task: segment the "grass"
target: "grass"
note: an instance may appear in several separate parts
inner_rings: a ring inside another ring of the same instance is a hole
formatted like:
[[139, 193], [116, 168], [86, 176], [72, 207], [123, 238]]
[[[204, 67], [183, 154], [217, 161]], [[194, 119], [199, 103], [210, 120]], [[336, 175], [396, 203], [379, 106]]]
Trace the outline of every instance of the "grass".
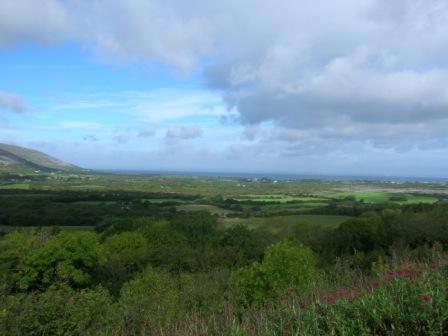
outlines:
[[282, 194], [262, 194], [258, 195], [252, 194], [247, 195], [243, 195], [236, 199], [243, 202], [248, 200], [260, 202], [277, 202], [284, 203], [293, 201], [302, 202], [313, 202], [324, 201], [324, 198], [308, 196], [297, 196]]
[[64, 231], [90, 231], [94, 230], [94, 226], [40, 226], [8, 226], [0, 225], [0, 231], [6, 232], [8, 233], [17, 230], [24, 230], [26, 231], [35, 229], [46, 228], [56, 228], [60, 229]]
[[[401, 204], [415, 204], [422, 203], [431, 204], [437, 202], [438, 198], [430, 196], [420, 195], [405, 194], [401, 194], [385, 192], [340, 192], [327, 195], [332, 198], [343, 199], [349, 197], [354, 197], [358, 201], [363, 200], [367, 203], [385, 203], [389, 202]], [[399, 201], [397, 202], [391, 201], [391, 197], [398, 195], [406, 197], [408, 199], [405, 201]]]
[[28, 183], [16, 183], [14, 184], [2, 185], [1, 184], [0, 189], [14, 189], [27, 190], [31, 189], [31, 185]]
[[406, 201], [398, 202], [398, 203], [403, 205], [408, 204], [417, 204], [419, 203], [430, 204], [434, 203], [438, 201], [438, 198], [429, 196], [417, 195], [409, 195], [407, 200]]
[[218, 207], [213, 205], [195, 204], [184, 204], [186, 205], [176, 206], [177, 210], [182, 211], [207, 211], [211, 213], [212, 214], [216, 214], [220, 216], [226, 216], [226, 215], [231, 213], [235, 213], [235, 211], [224, 209]]
[[169, 198], [143, 198], [145, 199], [141, 199], [141, 201], [147, 201], [151, 203], [161, 204], [162, 203], [171, 202], [186, 203], [187, 201], [183, 199]]
[[279, 227], [291, 225], [302, 222], [306, 222], [312, 225], [324, 226], [329, 227], [336, 227], [342, 223], [353, 217], [346, 216], [332, 215], [292, 215], [290, 216], [260, 217], [238, 218], [227, 218], [222, 220], [222, 223], [226, 226], [231, 226], [239, 224], [247, 225], [248, 227], [255, 228], [259, 226], [277, 226]]
[[85, 184], [87, 185], [73, 185], [70, 187], [71, 189], [80, 190], [87, 190], [85, 191], [92, 190], [105, 190], [109, 189], [105, 186], [99, 185]]

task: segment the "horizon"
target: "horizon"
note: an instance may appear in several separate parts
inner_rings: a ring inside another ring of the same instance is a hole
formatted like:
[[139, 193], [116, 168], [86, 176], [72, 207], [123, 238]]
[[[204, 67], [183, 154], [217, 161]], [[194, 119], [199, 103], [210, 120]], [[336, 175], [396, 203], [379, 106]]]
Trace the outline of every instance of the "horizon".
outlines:
[[83, 168], [99, 170], [168, 171], [239, 174], [271, 174], [325, 176], [357, 176], [444, 179], [448, 170], [448, 48], [445, 42], [448, 37], [448, 4], [439, 0], [390, 2], [383, 0], [329, 2], [304, 0], [279, 4], [273, 1], [226, 2], [198, 1], [187, 5], [181, 1], [138, 0], [109, 2], [46, 0], [39, 4], [29, 0], [6, 0], [0, 2], [0, 70], [3, 79], [0, 85], [0, 141], [38, 150]]

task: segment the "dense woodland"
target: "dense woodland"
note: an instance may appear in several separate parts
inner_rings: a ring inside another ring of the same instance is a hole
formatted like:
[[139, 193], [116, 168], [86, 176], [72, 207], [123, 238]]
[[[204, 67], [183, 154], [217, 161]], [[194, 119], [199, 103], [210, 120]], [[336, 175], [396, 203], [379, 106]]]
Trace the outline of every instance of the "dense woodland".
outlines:
[[[205, 202], [219, 208], [233, 210], [227, 216], [266, 217], [269, 224], [271, 216], [290, 212], [290, 203], [264, 203], [213, 196], [205, 199], [198, 195], [128, 192], [86, 192], [29, 190], [1, 190], [0, 223], [2, 230], [0, 242], [0, 335], [316, 335], [448, 335], [448, 271], [445, 250], [448, 246], [448, 206], [442, 201], [432, 204], [370, 204], [350, 198], [335, 200], [322, 207], [308, 209], [307, 213], [347, 215], [352, 217], [338, 226], [314, 225], [301, 220], [288, 226], [272, 225], [252, 227], [243, 224], [222, 225], [218, 216], [205, 211], [183, 211], [176, 207], [183, 202]], [[163, 202], [151, 202], [146, 199], [157, 197]]]

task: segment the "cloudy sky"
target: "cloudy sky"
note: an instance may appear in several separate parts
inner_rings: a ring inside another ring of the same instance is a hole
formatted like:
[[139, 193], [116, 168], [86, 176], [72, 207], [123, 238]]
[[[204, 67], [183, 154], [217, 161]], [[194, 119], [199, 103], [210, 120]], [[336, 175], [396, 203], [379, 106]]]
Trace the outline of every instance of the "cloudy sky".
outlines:
[[41, 150], [67, 161], [89, 168], [139, 169], [151, 170], [424, 176], [448, 176], [448, 2], [444, 0], [189, 0], [0, 0], [0, 141], [22, 145]]

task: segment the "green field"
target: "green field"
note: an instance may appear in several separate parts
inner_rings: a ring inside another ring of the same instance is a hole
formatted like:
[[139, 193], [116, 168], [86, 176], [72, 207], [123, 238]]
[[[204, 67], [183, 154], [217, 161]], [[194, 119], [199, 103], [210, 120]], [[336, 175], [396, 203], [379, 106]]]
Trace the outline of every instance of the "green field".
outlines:
[[145, 201], [147, 201], [151, 203], [162, 204], [160, 203], [173, 202], [184, 203], [189, 202], [183, 199], [171, 198], [145, 198], [140, 200]]
[[[358, 201], [363, 200], [367, 203], [385, 203], [389, 202], [403, 204], [415, 204], [422, 203], [431, 204], [437, 202], [438, 198], [435, 197], [422, 195], [402, 194], [383, 192], [340, 192], [336, 193], [328, 194], [328, 196], [333, 198], [342, 199], [349, 197], [354, 197]], [[407, 201], [402, 201], [394, 202], [391, 198], [395, 196], [402, 196], [406, 197]]]
[[248, 195], [242, 195], [235, 200], [242, 201], [246, 201], [248, 200], [260, 202], [277, 202], [284, 203], [293, 201], [300, 202], [314, 202], [325, 201], [326, 199], [318, 197], [306, 196], [298, 196], [282, 194], [262, 194], [258, 195], [254, 194]]
[[85, 184], [87, 185], [74, 185], [70, 187], [71, 189], [78, 190], [87, 190], [85, 191], [92, 190], [104, 190], [109, 189], [105, 186], [99, 185]]
[[220, 216], [226, 216], [226, 215], [231, 213], [235, 213], [235, 211], [224, 209], [221, 208], [213, 205], [197, 204], [184, 204], [186, 205], [177, 206], [176, 209], [180, 211], [207, 211], [212, 214], [216, 214]]
[[400, 204], [416, 204], [421, 203], [428, 204], [432, 204], [438, 201], [438, 198], [429, 196], [417, 195], [411, 195], [409, 196], [407, 201], [397, 202]]
[[60, 226], [50, 227], [30, 226], [10, 226], [0, 225], [0, 231], [7, 232], [11, 232], [17, 230], [22, 230], [29, 231], [34, 229], [49, 228], [57, 228], [64, 231], [93, 231], [95, 227], [91, 226]]
[[238, 218], [228, 218], [222, 219], [222, 223], [226, 226], [231, 226], [239, 224], [247, 225], [248, 227], [255, 228], [259, 226], [278, 227], [286, 226], [304, 222], [314, 225], [330, 227], [336, 227], [342, 223], [352, 218], [348, 216], [330, 215], [292, 215], [290, 216], [262, 217]]
[[27, 190], [31, 189], [31, 185], [28, 183], [14, 183], [16, 184], [12, 184], [2, 185], [1, 184], [0, 189], [14, 189], [19, 190], [17, 189], [23, 190]]

